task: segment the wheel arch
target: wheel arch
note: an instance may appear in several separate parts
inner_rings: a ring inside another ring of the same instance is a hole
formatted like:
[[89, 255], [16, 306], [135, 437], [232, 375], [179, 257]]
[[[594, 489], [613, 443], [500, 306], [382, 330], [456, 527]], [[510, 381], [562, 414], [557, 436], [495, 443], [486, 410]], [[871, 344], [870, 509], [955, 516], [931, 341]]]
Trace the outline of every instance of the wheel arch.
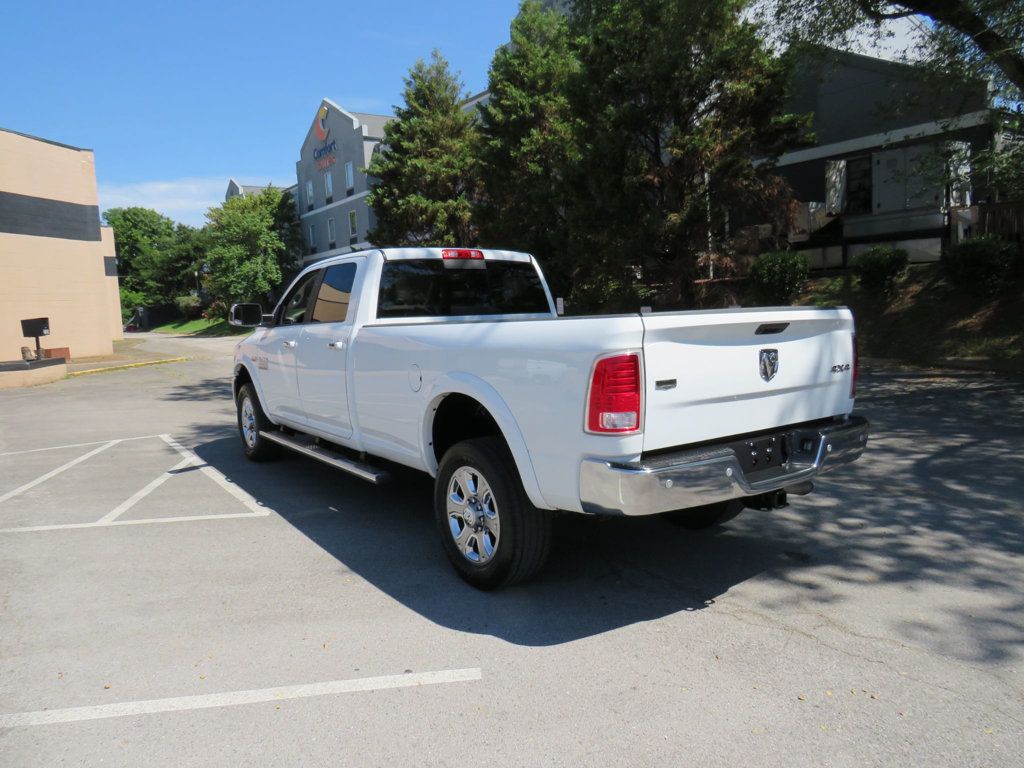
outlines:
[[274, 421], [267, 411], [265, 405], [266, 401], [257, 376], [253, 376], [251, 369], [245, 362], [237, 362], [234, 367], [234, 372], [232, 380], [232, 401], [237, 404], [239, 391], [244, 384], [251, 384], [255, 391], [261, 406], [268, 419], [273, 423]]
[[[509, 407], [493, 387], [475, 375], [455, 373], [445, 376], [436, 383], [428, 397], [422, 425], [421, 443], [423, 464], [432, 476], [436, 476], [439, 462], [444, 450], [461, 440], [495, 433], [504, 440], [510, 451], [527, 495], [534, 506], [545, 509], [554, 509], [543, 497], [525, 440]], [[489, 419], [495, 428], [489, 430], [475, 420], [463, 430], [451, 426], [450, 419], [464, 416], [468, 409], [480, 408], [480, 419]]]

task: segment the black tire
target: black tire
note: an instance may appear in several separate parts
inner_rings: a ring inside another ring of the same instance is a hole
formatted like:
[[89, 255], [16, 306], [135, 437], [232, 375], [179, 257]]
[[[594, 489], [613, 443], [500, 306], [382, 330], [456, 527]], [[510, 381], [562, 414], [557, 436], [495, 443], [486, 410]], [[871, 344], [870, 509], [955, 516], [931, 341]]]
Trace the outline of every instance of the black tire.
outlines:
[[698, 507], [665, 513], [664, 518], [675, 525], [690, 530], [700, 530], [723, 524], [732, 519], [742, 512], [745, 506], [741, 499], [734, 499]]
[[[436, 522], [445, 552], [460, 576], [471, 585], [482, 590], [490, 590], [528, 580], [542, 568], [550, 548], [553, 512], [535, 509], [526, 495], [512, 456], [503, 440], [497, 437], [486, 437], [460, 442], [447, 451], [441, 461], [435, 485], [434, 501]], [[453, 502], [451, 515], [449, 509], [449, 490], [455, 482], [455, 498], [467, 498], [464, 504]], [[479, 497], [471, 488], [461, 489], [461, 483], [471, 487], [473, 472]], [[466, 514], [478, 521], [476, 528], [467, 522]]]
[[[263, 461], [274, 458], [280, 455], [280, 446], [265, 439], [261, 433], [277, 429], [264, 412], [255, 391], [251, 383], [246, 383], [239, 390], [236, 402], [236, 408], [238, 431], [243, 450], [247, 458], [253, 461]], [[243, 413], [246, 409], [247, 402], [252, 406], [252, 422], [249, 426], [255, 428], [251, 437], [247, 439], [246, 431], [243, 427]]]

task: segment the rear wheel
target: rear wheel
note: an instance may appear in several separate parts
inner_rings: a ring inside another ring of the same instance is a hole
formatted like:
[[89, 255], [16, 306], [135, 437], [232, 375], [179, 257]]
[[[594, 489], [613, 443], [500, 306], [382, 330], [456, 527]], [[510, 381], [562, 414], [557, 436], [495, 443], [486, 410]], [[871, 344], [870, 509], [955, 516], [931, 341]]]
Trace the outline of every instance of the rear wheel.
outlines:
[[503, 441], [495, 436], [460, 442], [447, 451], [440, 464], [435, 486], [435, 519], [447, 556], [463, 579], [479, 589], [489, 590], [523, 581], [537, 573], [545, 562], [550, 546], [552, 513], [536, 509], [525, 494], [512, 457]]
[[239, 390], [236, 403], [239, 434], [243, 449], [247, 458], [254, 461], [263, 461], [279, 455], [280, 447], [264, 438], [262, 433], [276, 429], [263, 410], [251, 383], [246, 383]]
[[674, 524], [690, 530], [700, 530], [724, 523], [736, 517], [744, 508], [744, 502], [739, 499], [734, 499], [698, 507], [666, 513], [664, 515], [665, 519]]

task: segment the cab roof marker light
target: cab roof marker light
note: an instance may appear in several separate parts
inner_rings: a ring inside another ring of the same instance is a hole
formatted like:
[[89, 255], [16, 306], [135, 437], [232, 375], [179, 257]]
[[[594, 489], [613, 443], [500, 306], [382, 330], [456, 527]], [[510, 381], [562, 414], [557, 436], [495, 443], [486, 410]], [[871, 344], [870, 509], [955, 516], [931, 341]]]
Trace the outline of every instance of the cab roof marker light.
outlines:
[[463, 260], [483, 260], [484, 256], [483, 251], [476, 249], [467, 249], [462, 248], [458, 249], [442, 249], [441, 253], [442, 259]]

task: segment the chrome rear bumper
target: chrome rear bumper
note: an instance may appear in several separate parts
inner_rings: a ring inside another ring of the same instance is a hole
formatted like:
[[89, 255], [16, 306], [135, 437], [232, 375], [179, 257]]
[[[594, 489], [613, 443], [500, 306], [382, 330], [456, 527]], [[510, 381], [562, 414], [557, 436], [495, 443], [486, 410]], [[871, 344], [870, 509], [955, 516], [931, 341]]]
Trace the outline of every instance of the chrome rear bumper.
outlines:
[[831, 468], [854, 461], [861, 456], [867, 443], [869, 423], [858, 415], [824, 425], [787, 430], [793, 434], [797, 446], [808, 446], [807, 450], [794, 450], [786, 464], [746, 475], [735, 451], [731, 446], [711, 446], [662, 455], [634, 464], [621, 464], [598, 458], [584, 459], [580, 470], [580, 491], [583, 510], [588, 513], [635, 516], [646, 515], [690, 508], [741, 497], [758, 495], [806, 481]]

